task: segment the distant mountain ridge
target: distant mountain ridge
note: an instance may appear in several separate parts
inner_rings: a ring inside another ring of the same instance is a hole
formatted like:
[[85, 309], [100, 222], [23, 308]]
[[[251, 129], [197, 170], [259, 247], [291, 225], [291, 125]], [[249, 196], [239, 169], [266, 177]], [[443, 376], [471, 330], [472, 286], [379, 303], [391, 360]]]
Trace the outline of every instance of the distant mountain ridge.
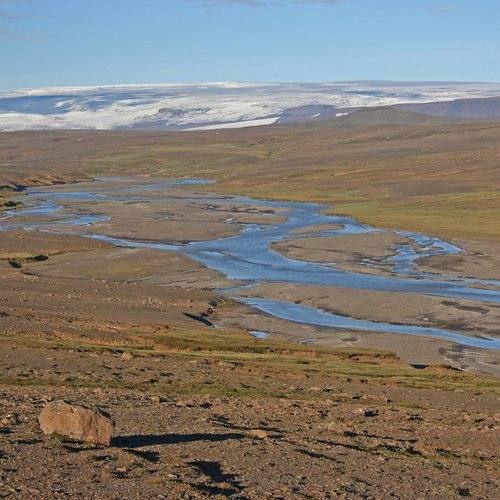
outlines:
[[481, 119], [500, 118], [500, 97], [492, 97], [488, 98], [460, 99], [452, 101], [415, 104], [402, 104], [396, 105], [393, 107], [410, 111], [432, 115], [447, 117], [455, 117]]
[[426, 125], [433, 126], [460, 123], [470, 123], [470, 119], [458, 117], [437, 116], [393, 107], [375, 107], [359, 109], [333, 118], [320, 121], [313, 120], [298, 122], [284, 122], [282, 126], [297, 128], [334, 129], [341, 128], [353, 128], [379, 126], [421, 126]]
[[395, 107], [404, 110], [446, 117], [485, 118], [500, 118], [500, 84], [490, 83], [422, 82], [361, 82], [295, 83], [259, 83], [233, 82], [190, 84], [127, 85], [33, 89], [0, 93], [0, 131], [68, 129], [147, 130], [194, 130], [232, 128], [269, 124], [328, 120], [341, 117], [356, 110], [377, 107]]

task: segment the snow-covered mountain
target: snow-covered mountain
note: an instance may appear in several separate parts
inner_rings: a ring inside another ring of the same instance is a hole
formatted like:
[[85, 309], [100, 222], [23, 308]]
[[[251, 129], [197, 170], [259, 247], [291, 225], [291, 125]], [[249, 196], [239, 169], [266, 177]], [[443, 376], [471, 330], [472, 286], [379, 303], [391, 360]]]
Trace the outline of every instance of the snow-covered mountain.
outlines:
[[365, 81], [358, 82], [296, 83], [246, 83], [236, 82], [193, 84], [122, 85], [108, 86], [27, 89], [0, 93], [0, 130], [5, 131], [41, 129], [102, 129], [177, 130], [242, 127], [280, 122], [328, 118], [345, 113], [349, 108], [353, 108], [410, 103], [434, 102], [500, 96], [500, 84], [484, 83], [422, 82], [389, 82]]

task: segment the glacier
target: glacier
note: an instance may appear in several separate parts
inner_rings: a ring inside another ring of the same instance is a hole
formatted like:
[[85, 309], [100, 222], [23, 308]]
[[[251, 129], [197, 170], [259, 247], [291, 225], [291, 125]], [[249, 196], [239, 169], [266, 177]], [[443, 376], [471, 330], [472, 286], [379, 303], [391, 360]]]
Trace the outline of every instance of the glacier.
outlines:
[[78, 129], [123, 130], [205, 130], [243, 127], [308, 119], [320, 119], [340, 116], [351, 109], [407, 103], [426, 103], [461, 99], [495, 97], [500, 95], [500, 83], [354, 81], [349, 82], [297, 83], [263, 83], [241, 82], [143, 84], [76, 87], [56, 87], [0, 91], [0, 131]]

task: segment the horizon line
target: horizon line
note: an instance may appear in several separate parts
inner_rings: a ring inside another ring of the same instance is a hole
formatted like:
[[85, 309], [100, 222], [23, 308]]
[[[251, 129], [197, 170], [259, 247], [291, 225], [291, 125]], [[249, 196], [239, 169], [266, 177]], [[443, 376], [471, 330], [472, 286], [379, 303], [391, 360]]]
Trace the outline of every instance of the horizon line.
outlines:
[[231, 80], [221, 81], [196, 81], [174, 82], [150, 83], [116, 83], [94, 84], [72, 85], [52, 85], [33, 87], [22, 87], [7, 89], [0, 89], [0, 93], [39, 91], [57, 89], [91, 89], [106, 88], [149, 87], [176, 86], [201, 86], [205, 85], [210, 86], [240, 86], [251, 85], [256, 86], [263, 85], [312, 84], [338, 84], [361, 83], [379, 83], [406, 84], [410, 83], [431, 84], [500, 84], [500, 82], [492, 81], [447, 80], [394, 80], [372, 79], [348, 79], [346, 80], [334, 80], [272, 81]]

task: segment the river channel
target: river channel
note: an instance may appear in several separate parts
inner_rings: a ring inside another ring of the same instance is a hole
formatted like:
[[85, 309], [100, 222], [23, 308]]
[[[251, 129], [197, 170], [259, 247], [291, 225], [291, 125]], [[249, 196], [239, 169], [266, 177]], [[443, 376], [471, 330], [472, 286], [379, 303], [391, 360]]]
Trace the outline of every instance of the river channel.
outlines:
[[[405, 232], [396, 232], [409, 239], [412, 243], [394, 247], [395, 255], [386, 260], [398, 277], [348, 271], [336, 268], [333, 263], [324, 264], [288, 258], [269, 247], [274, 242], [297, 237], [297, 231], [306, 229], [316, 236], [333, 236], [374, 232], [379, 230], [346, 217], [321, 214], [327, 207], [319, 204], [260, 200], [237, 196], [181, 198], [183, 202], [209, 206], [231, 203], [243, 203], [267, 209], [274, 218], [278, 209], [283, 222], [264, 224], [245, 224], [238, 235], [206, 241], [197, 241], [182, 245], [114, 238], [99, 233], [97, 228], [90, 234], [78, 231], [78, 227], [92, 225], [110, 218], [93, 214], [92, 203], [98, 201], [120, 201], [125, 202], [149, 200], [172, 203], [180, 200], [161, 192], [174, 187], [203, 185], [208, 181], [196, 180], [181, 180], [177, 182], [111, 189], [78, 191], [71, 188], [58, 192], [28, 190], [23, 202], [29, 202], [29, 208], [9, 212], [0, 222], [0, 230], [15, 228], [52, 232], [60, 232], [61, 223], [72, 227], [64, 233], [79, 234], [126, 247], [152, 248], [184, 254], [242, 284], [238, 287], [217, 291], [223, 295], [234, 298], [266, 314], [298, 323], [326, 327], [426, 336], [448, 340], [461, 345], [489, 349], [500, 349], [500, 339], [482, 335], [470, 336], [451, 331], [415, 325], [406, 325], [359, 320], [294, 303], [248, 296], [252, 287], [264, 283], [288, 283], [302, 285], [314, 285], [361, 290], [409, 293], [441, 297], [500, 303], [500, 282], [421, 273], [414, 268], [416, 259], [425, 256], [459, 253], [461, 249], [437, 238]], [[71, 214], [60, 204], [63, 199], [88, 203], [88, 213]], [[16, 217], [24, 214], [36, 215], [35, 223], [16, 223]], [[233, 294], [244, 287], [247, 296], [242, 297]], [[341, 229], [323, 229], [325, 225], [336, 226]], [[146, 197], [140, 193], [148, 190], [153, 193]], [[57, 220], [50, 219], [56, 214]]]

